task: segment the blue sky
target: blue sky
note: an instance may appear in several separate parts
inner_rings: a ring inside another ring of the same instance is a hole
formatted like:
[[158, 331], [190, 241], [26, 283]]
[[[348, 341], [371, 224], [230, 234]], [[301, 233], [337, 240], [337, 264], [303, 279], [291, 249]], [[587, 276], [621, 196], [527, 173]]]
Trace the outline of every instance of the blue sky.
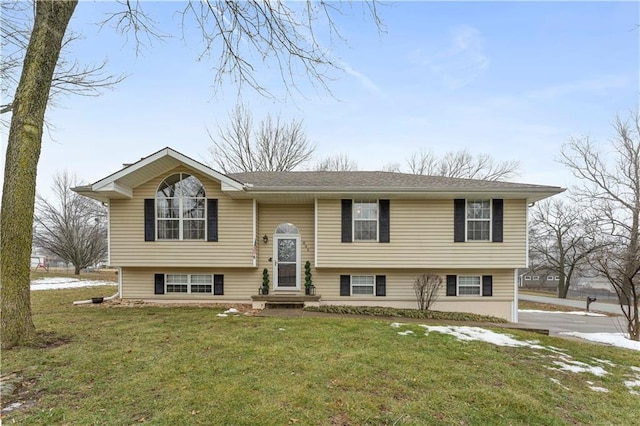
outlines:
[[[556, 162], [562, 145], [572, 136], [588, 135], [603, 143], [612, 138], [611, 123], [615, 115], [638, 109], [640, 62], [639, 3], [635, 2], [402, 2], [379, 5], [379, 13], [387, 31], [379, 35], [372, 23], [366, 20], [358, 3], [337, 22], [347, 42], [330, 45], [331, 57], [343, 65], [344, 72], [333, 72], [329, 86], [334, 96], [313, 90], [301, 75], [300, 92], [286, 98], [275, 70], [260, 66], [261, 79], [279, 99], [264, 98], [246, 89], [241, 96], [258, 120], [268, 113], [303, 121], [309, 139], [316, 144], [318, 156], [345, 152], [358, 163], [360, 170], [376, 170], [391, 162], [403, 163], [411, 153], [428, 148], [439, 154], [466, 148], [475, 153], [487, 153], [499, 160], [520, 160], [520, 176], [514, 181], [565, 186], [573, 184], [573, 178]], [[86, 37], [71, 51], [80, 61], [97, 62], [107, 56], [110, 72], [130, 74], [125, 81], [98, 97], [63, 97], [47, 115], [54, 128], [45, 135], [38, 173], [38, 191], [46, 195], [52, 175], [65, 168], [87, 182], [96, 181], [121, 167], [168, 145], [198, 160], [207, 160], [210, 142], [206, 132], [226, 123], [228, 114], [238, 100], [236, 87], [229, 83], [214, 92], [212, 61], [197, 61], [201, 48], [194, 33], [187, 31], [186, 43], [179, 36], [175, 3], [143, 3], [143, 7], [153, 12], [164, 31], [178, 36], [156, 44], [136, 56], [133, 46], [111, 29], [95, 26], [106, 10], [118, 9], [115, 3], [80, 2], [71, 26]], [[3, 152], [6, 148], [6, 134], [2, 134]]]

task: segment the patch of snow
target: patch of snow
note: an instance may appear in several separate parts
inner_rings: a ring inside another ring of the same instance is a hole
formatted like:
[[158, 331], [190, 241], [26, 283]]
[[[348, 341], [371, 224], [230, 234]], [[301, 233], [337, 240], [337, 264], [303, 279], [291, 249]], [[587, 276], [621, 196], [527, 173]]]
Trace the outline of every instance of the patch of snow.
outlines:
[[216, 315], [219, 317], [228, 317], [228, 315], [224, 313], [220, 313]]
[[607, 374], [606, 370], [599, 366], [591, 366], [587, 364], [577, 361], [570, 360], [565, 357], [562, 361], [557, 361], [555, 360], [551, 362], [560, 368], [549, 368], [555, 370], [569, 371], [575, 373], [588, 372], [600, 377]]
[[[555, 368], [551, 366], [546, 368], [552, 370], [559, 371], [559, 370], [577, 373], [587, 372], [600, 377], [606, 375], [607, 372], [602, 365], [591, 365], [584, 362], [574, 360], [564, 349], [548, 346], [540, 345], [538, 341], [521, 341], [508, 334], [503, 334], [491, 331], [480, 327], [458, 326], [433, 326], [420, 324], [419, 326], [426, 329], [425, 335], [429, 335], [430, 332], [436, 332], [451, 335], [462, 341], [482, 341], [500, 346], [519, 347], [525, 347], [533, 349], [544, 350], [553, 353], [553, 355], [540, 355], [550, 359]], [[593, 359], [597, 362], [609, 366], [615, 366], [611, 361], [598, 359]], [[410, 334], [410, 329], [397, 334], [406, 335]], [[609, 391], [602, 388], [593, 391], [605, 392]], [[400, 323], [393, 323], [392, 327], [400, 327]], [[550, 379], [555, 383], [561, 384], [554, 379]], [[638, 382], [640, 387], [640, 379]]]
[[18, 402], [17, 402], [10, 404], [1, 410], [0, 412], [5, 413], [11, 412], [12, 411], [22, 406], [22, 403]]
[[390, 326], [396, 328], [397, 328], [401, 326], [405, 324], [399, 323], [395, 322], [397, 323], [391, 323]]
[[572, 336], [596, 342], [608, 344], [614, 346], [640, 351], [640, 342], [631, 340], [627, 338], [628, 334], [624, 333], [593, 333], [571, 332], [563, 332], [559, 334]]
[[615, 367], [617, 365], [609, 360], [595, 358], [591, 358], [595, 361], [599, 363], [605, 364], [611, 366], [611, 367]]
[[226, 314], [238, 314], [239, 312], [238, 310], [234, 308], [231, 308], [223, 312]]
[[521, 347], [529, 347], [537, 349], [544, 349], [544, 347], [533, 343], [520, 341], [509, 335], [494, 332], [480, 327], [458, 326], [439, 326], [419, 325], [422, 327], [427, 329], [427, 336], [429, 332], [436, 332], [451, 335], [463, 341], [482, 341], [500, 346]]
[[627, 388], [629, 388], [640, 387], [640, 380], [633, 380], [631, 381], [625, 381], [624, 383]]
[[524, 309], [522, 310], [518, 310], [518, 312], [527, 313], [537, 313], [558, 314], [562, 314], [579, 315], [584, 316], [601, 317], [605, 317], [608, 315], [598, 313], [583, 311], [554, 311], [534, 310], [530, 310]]
[[568, 390], [570, 389], [563, 385], [562, 385], [560, 381], [559, 380], [554, 378], [550, 378], [551, 381], [566, 390]]
[[279, 328], [278, 331], [285, 331], [285, 328]]
[[590, 389], [596, 392], [600, 392], [607, 393], [610, 391], [606, 388], [595, 386], [589, 386]]
[[110, 286], [116, 286], [116, 283], [108, 281], [81, 280], [76, 278], [58, 277], [53, 277], [49, 278], [44, 278], [32, 281], [30, 287], [32, 291], [44, 290], [61, 289], [78, 288], [109, 285]]
[[407, 330], [403, 332], [398, 332], [399, 335], [403, 335], [405, 336], [409, 335], [414, 334], [413, 331], [409, 330]]
[[636, 372], [640, 372], [640, 367], [632, 366], [630, 367], [631, 369], [632, 370]]

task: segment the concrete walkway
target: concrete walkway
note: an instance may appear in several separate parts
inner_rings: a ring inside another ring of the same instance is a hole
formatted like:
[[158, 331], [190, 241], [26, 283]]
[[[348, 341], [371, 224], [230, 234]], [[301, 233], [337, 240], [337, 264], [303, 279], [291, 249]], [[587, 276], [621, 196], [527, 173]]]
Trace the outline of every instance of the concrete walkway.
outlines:
[[[519, 294], [518, 296], [519, 300], [522, 300], [534, 302], [552, 304], [577, 308], [586, 310], [586, 300], [564, 299], [553, 297], [537, 296], [525, 294]], [[590, 311], [609, 313], [620, 315], [623, 315], [620, 306], [614, 303], [606, 303], [597, 301], [590, 304]]]

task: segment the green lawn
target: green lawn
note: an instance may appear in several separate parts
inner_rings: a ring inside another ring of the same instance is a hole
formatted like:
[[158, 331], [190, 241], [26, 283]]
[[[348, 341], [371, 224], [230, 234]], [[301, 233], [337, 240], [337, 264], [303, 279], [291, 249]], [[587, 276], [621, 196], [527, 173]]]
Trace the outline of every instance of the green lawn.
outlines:
[[[190, 307], [109, 307], [105, 305], [72, 306], [71, 301], [113, 294], [114, 287], [32, 292], [35, 323], [50, 346], [3, 351], [2, 373], [16, 372], [24, 378], [13, 396], [3, 402], [3, 407], [14, 401], [27, 402], [27, 407], [3, 415], [4, 424], [132, 424], [142, 422], [161, 425], [208, 424], [260, 425], [315, 424], [329, 425], [386, 424], [640, 424], [640, 395], [633, 395], [623, 382], [639, 379], [640, 355], [634, 351], [547, 337], [518, 331], [502, 331], [523, 340], [538, 340], [540, 344], [565, 350], [565, 357], [549, 349], [502, 347], [482, 342], [460, 342], [452, 336], [433, 332], [427, 334], [417, 321], [398, 328], [390, 327], [391, 320], [341, 317], [300, 317], [292, 318], [236, 316], [218, 317], [222, 309]], [[600, 378], [592, 374], [553, 370], [556, 361], [569, 359], [604, 368], [608, 373]], [[588, 386], [607, 388], [608, 394], [591, 390]], [[403, 336], [397, 332], [409, 330], [414, 334]]]

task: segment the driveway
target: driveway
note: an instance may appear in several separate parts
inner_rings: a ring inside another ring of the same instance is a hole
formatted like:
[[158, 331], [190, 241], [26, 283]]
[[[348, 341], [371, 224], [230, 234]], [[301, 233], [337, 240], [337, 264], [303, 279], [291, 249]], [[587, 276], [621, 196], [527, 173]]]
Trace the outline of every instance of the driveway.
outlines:
[[559, 333], [572, 331], [586, 333], [617, 333], [626, 331], [626, 327], [624, 317], [620, 316], [605, 316], [601, 317], [587, 316], [563, 313], [555, 313], [519, 312], [518, 324], [543, 329], [548, 329], [551, 335], [558, 335]]
[[[549, 329], [550, 335], [557, 335], [563, 332], [569, 332], [598, 333], [602, 332], [609, 333], [617, 333], [626, 331], [626, 325], [624, 317], [621, 316], [621, 311], [618, 305], [606, 303], [595, 302], [590, 305], [590, 312], [603, 312], [611, 314], [616, 314], [616, 316], [591, 316], [566, 313], [546, 312], [525, 312], [519, 311], [517, 323], [537, 328]], [[527, 295], [520, 294], [519, 299], [535, 302], [546, 303], [585, 309], [586, 307], [586, 301]]]
[[[524, 300], [534, 302], [545, 303], [566, 306], [578, 308], [586, 310], [586, 300], [564, 299], [553, 297], [538, 296], [523, 294], [518, 294], [519, 300]], [[610, 313], [618, 315], [622, 314], [620, 306], [614, 303], [606, 303], [597, 301], [590, 304], [590, 311]]]

